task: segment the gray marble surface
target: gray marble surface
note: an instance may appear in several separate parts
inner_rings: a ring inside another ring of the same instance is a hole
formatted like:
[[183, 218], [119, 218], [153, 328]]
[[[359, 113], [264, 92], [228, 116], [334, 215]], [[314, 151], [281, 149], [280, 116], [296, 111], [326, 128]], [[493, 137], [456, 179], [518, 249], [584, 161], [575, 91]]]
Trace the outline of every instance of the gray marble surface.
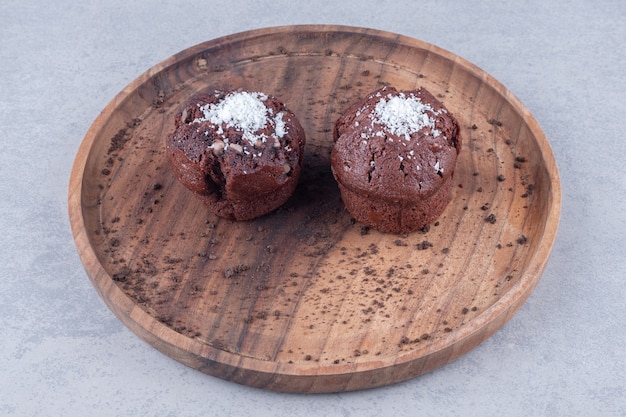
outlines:
[[[33, 0], [3, 0], [0, 4], [0, 226], [0, 415], [17, 416], [311, 416], [431, 415], [436, 416], [626, 416], [626, 188], [624, 156], [626, 152], [626, 2], [621, 0], [579, 1], [441, 1], [383, 0], [355, 2], [312, 0], [305, 2], [231, 0], [227, 1], [131, 2], [123, 0], [37, 2]], [[192, 370], [152, 349], [117, 320], [100, 299], [87, 278], [74, 246], [67, 214], [67, 185], [74, 156], [89, 125], [114, 95], [145, 70], [184, 48], [227, 34], [261, 27], [307, 23], [325, 23], [367, 27], [395, 32], [436, 44], [473, 62], [497, 78], [526, 104], [547, 134], [559, 166], [564, 197], [558, 238], [541, 282], [517, 315], [488, 341], [456, 361], [427, 375], [383, 388], [342, 394], [300, 395], [275, 393], [233, 384]]]

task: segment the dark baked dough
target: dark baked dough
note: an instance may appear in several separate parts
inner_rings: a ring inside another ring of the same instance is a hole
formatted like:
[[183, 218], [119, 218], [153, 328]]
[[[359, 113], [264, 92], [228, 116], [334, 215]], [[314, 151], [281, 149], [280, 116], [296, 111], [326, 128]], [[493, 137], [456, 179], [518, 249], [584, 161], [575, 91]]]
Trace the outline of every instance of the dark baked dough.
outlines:
[[[221, 217], [237, 220], [247, 220], [269, 213], [286, 202], [295, 190], [301, 170], [305, 140], [304, 131], [294, 114], [277, 99], [262, 93], [252, 93], [241, 91], [212, 91], [194, 96], [175, 119], [175, 130], [166, 140], [167, 157], [177, 179], [203, 201], [212, 212]], [[265, 119], [259, 119], [259, 113], [265, 111]]]
[[383, 232], [405, 233], [419, 229], [430, 223], [440, 216], [451, 199], [451, 187], [458, 154], [461, 148], [461, 140], [458, 122], [433, 95], [423, 88], [401, 92], [392, 87], [383, 87], [348, 108], [336, 123], [334, 131], [335, 142], [331, 155], [331, 167], [347, 209], [357, 220]]

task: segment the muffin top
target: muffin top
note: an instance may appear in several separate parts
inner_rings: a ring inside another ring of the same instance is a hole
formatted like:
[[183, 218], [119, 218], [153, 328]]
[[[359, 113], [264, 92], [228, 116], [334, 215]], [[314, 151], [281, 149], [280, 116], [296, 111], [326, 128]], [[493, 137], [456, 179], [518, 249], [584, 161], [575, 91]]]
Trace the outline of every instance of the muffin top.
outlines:
[[231, 92], [214, 91], [213, 93], [198, 95], [191, 99], [180, 115], [176, 118], [175, 125], [177, 132], [172, 140], [188, 153], [191, 158], [208, 150], [217, 157], [223, 157], [231, 153], [255, 159], [265, 156], [275, 156], [290, 151], [291, 144], [288, 133], [293, 127], [295, 117], [277, 99], [258, 92], [235, 91]]
[[336, 123], [334, 135], [335, 144], [331, 156], [331, 166], [336, 179], [344, 186], [363, 195], [393, 201], [409, 201], [427, 198], [439, 189], [441, 185], [453, 175], [458, 153], [462, 147], [458, 123], [439, 100], [423, 88], [412, 91], [400, 91], [387, 86], [373, 92], [346, 110]]
[[[266, 192], [287, 179], [293, 170], [300, 162], [304, 144], [304, 133], [294, 114], [279, 100], [263, 93], [242, 91], [214, 91], [193, 96], [175, 120], [175, 131], [167, 140], [168, 149], [172, 152], [182, 152], [185, 156], [184, 164], [194, 166], [189, 171], [196, 176], [186, 175], [191, 179], [185, 184], [195, 192], [207, 193], [207, 186], [198, 173], [202, 172], [214, 186], [231, 188], [248, 178], [255, 178], [255, 184], [244, 183], [243, 188], [255, 187], [260, 192]], [[180, 156], [175, 160], [180, 162]]]

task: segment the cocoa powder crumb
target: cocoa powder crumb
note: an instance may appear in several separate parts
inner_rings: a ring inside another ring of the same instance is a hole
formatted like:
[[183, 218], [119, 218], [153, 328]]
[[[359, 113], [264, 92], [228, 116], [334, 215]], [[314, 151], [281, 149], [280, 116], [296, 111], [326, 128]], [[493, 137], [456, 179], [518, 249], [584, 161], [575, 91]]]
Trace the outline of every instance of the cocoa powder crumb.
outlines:
[[429, 241], [425, 240], [417, 244], [416, 246], [418, 250], [425, 250], [433, 246]]
[[183, 261], [183, 259], [179, 258], [172, 258], [166, 255], [163, 260], [164, 260], [164, 263], [169, 264], [175, 264], [179, 263]]
[[113, 274], [113, 280], [117, 282], [125, 282], [130, 274], [131, 274], [131, 270], [127, 267], [123, 267], [118, 273]]

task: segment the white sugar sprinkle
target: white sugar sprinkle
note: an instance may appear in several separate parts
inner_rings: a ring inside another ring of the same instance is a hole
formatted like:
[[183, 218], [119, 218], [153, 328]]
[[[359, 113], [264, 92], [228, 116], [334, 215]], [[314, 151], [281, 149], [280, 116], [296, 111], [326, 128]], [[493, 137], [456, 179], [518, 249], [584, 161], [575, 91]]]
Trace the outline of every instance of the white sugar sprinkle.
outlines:
[[283, 120], [283, 112], [279, 112], [274, 119], [275, 133], [278, 138], [282, 138], [286, 133], [286, 126], [284, 121]]
[[375, 123], [383, 125], [394, 135], [403, 136], [406, 140], [410, 140], [410, 135], [417, 132], [423, 128], [428, 127], [433, 131], [433, 136], [437, 137], [441, 132], [435, 129], [434, 118], [429, 116], [429, 112], [436, 116], [442, 111], [435, 111], [430, 105], [422, 103], [420, 99], [411, 93], [408, 97], [403, 92], [397, 96], [387, 95], [387, 98], [381, 98], [376, 105], [375, 110], [370, 116]]
[[260, 130], [266, 128], [268, 124], [274, 128], [275, 136], [281, 139], [286, 133], [286, 126], [283, 120], [283, 113], [279, 112], [276, 116], [272, 117], [273, 113], [271, 109], [267, 108], [264, 102], [268, 97], [264, 94], [256, 92], [233, 92], [217, 103], [213, 104], [198, 105], [204, 116], [196, 119], [192, 123], [200, 123], [208, 121], [218, 126], [218, 134], [223, 134], [222, 124], [229, 128], [234, 128], [243, 133], [243, 138], [253, 144], [258, 140], [266, 140], [265, 135], [255, 133]]

